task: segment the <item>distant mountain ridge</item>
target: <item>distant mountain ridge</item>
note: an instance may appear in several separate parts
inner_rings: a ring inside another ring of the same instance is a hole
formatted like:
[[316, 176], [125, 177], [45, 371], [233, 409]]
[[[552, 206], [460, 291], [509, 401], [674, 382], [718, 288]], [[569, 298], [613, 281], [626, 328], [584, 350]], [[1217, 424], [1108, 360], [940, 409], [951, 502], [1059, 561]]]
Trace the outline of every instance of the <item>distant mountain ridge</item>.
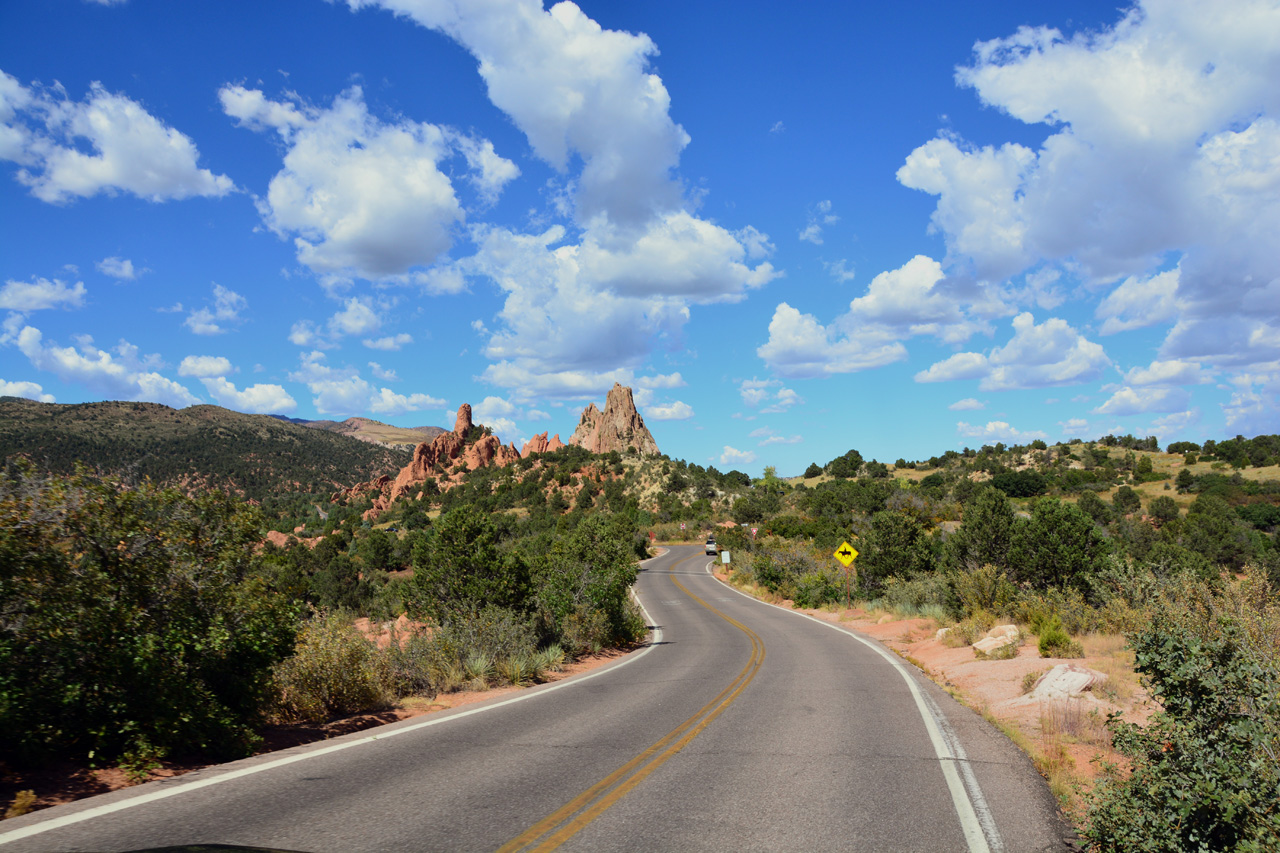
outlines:
[[[42, 469], [66, 474], [79, 462], [108, 473], [191, 489], [219, 488], [254, 499], [287, 491], [328, 492], [401, 470], [411, 456], [407, 451], [372, 440], [272, 416], [243, 414], [208, 404], [178, 410], [152, 403], [110, 402], [75, 404], [41, 403], [17, 397], [0, 397], [0, 459], [22, 453]], [[386, 428], [416, 436], [423, 434], [390, 427]]]
[[348, 436], [366, 442], [411, 451], [420, 443], [432, 441], [435, 437], [449, 431], [443, 428], [434, 426], [424, 426], [407, 428], [397, 427], [364, 417], [352, 417], [340, 422], [325, 420], [306, 421], [301, 424], [310, 428], [324, 430]]

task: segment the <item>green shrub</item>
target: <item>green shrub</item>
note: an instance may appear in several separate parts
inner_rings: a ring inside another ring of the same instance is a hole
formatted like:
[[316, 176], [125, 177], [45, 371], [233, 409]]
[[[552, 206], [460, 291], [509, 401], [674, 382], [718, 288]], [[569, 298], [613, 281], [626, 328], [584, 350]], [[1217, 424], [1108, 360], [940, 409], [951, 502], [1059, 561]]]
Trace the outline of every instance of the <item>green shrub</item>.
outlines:
[[[570, 534], [557, 536], [546, 550], [531, 559], [534, 592], [531, 603], [536, 616], [539, 638], [543, 644], [560, 643], [572, 656], [594, 651], [610, 645], [632, 642], [644, 635], [643, 618], [633, 615], [629, 592], [638, 575], [639, 568], [631, 546], [634, 524], [623, 516], [595, 514], [584, 518]], [[638, 634], [635, 622], [640, 622]]]
[[109, 761], [127, 752], [145, 762], [175, 750], [231, 757], [248, 754], [257, 740], [254, 729], [271, 706], [271, 668], [293, 649], [299, 609], [258, 573], [261, 519], [255, 510], [218, 492], [197, 498], [145, 484], [133, 489], [80, 472], [72, 477], [39, 477], [29, 465], [15, 464], [0, 473], [0, 639], [0, 754], [13, 761], [38, 761], [54, 755]]
[[796, 606], [804, 608], [818, 608], [825, 604], [843, 600], [844, 588], [837, 577], [835, 572], [818, 570], [802, 575], [795, 584], [793, 600]]
[[1088, 603], [1082, 593], [1073, 587], [1065, 589], [1052, 587], [1041, 591], [1024, 591], [1011, 606], [1011, 611], [1018, 622], [1030, 625], [1033, 632], [1039, 634], [1039, 625], [1055, 616], [1071, 635], [1087, 634], [1098, 630], [1102, 623], [1102, 618], [1098, 610]]
[[774, 560], [771, 552], [763, 551], [750, 556], [750, 573], [756, 584], [771, 592], [778, 592], [784, 579], [783, 570]]
[[1050, 670], [1046, 669], [1042, 669], [1025, 673], [1021, 682], [1021, 694], [1025, 695], [1031, 693], [1039, 681]]
[[284, 719], [320, 722], [332, 717], [382, 709], [388, 706], [393, 694], [393, 672], [385, 655], [353, 627], [348, 618], [341, 614], [320, 615], [303, 625], [295, 653], [277, 666], [275, 674], [280, 694], [278, 714]]
[[962, 614], [968, 615], [984, 611], [1003, 615], [1016, 597], [1018, 591], [1004, 572], [990, 563], [975, 567], [967, 567], [955, 573], [950, 580]]
[[1063, 625], [1059, 617], [1056, 613], [1036, 626], [1031, 626], [1039, 635], [1038, 648], [1041, 657], [1054, 658], [1080, 658], [1084, 657], [1083, 649], [1080, 643], [1073, 640]]
[[576, 657], [599, 652], [608, 644], [611, 632], [607, 616], [601, 611], [588, 605], [581, 605], [561, 620], [560, 637], [568, 653]]
[[874, 606], [884, 608], [908, 616], [924, 616], [946, 621], [950, 612], [956, 610], [952, 588], [947, 578], [936, 572], [907, 579], [891, 578], [886, 579], [882, 598], [870, 603]]
[[[1111, 772], [1093, 792], [1085, 833], [1096, 849], [1136, 851], [1260, 851], [1280, 849], [1280, 676], [1275, 660], [1252, 642], [1234, 619], [1215, 605], [1208, 608], [1207, 619], [1184, 599], [1161, 603], [1148, 626], [1129, 635], [1137, 666], [1163, 707], [1144, 727], [1121, 721], [1118, 714], [1109, 719], [1115, 747], [1132, 761], [1131, 773]], [[1254, 613], [1270, 612], [1270, 624], [1275, 625], [1275, 605], [1264, 600]]]
[[[535, 633], [530, 619], [513, 610], [490, 605], [479, 609], [461, 608], [447, 615], [432, 637], [442, 655], [453, 658], [462, 664], [469, 679], [490, 678], [492, 668], [497, 662], [505, 659], [531, 656], [536, 649]], [[488, 661], [488, 666], [479, 666], [478, 661]]]

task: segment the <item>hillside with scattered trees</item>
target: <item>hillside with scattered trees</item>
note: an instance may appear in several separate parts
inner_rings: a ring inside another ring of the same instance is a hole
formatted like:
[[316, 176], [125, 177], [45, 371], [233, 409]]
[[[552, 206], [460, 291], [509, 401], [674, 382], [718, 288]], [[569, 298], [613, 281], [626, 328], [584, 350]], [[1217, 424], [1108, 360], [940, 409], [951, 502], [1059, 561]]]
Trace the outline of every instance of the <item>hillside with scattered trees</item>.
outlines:
[[321, 429], [313, 429], [264, 415], [246, 415], [208, 404], [176, 410], [159, 404], [132, 402], [106, 402], [79, 404], [48, 404], [15, 397], [0, 397], [0, 459], [23, 454], [42, 470], [70, 475], [77, 463], [133, 482], [144, 479], [197, 492], [214, 488], [258, 501], [287, 492], [324, 494], [385, 474], [394, 474], [409, 459], [409, 451], [382, 446]]

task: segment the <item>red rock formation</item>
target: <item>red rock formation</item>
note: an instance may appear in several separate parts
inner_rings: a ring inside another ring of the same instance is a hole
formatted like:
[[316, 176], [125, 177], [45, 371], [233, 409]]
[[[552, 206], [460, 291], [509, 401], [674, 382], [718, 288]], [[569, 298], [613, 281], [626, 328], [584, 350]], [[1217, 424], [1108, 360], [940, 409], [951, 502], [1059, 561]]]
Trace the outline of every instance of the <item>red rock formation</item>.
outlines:
[[520, 453], [521, 458], [526, 458], [532, 453], [540, 453], [545, 452], [548, 448], [548, 432], [535, 435], [526, 443]]
[[578, 425], [568, 443], [576, 445], [595, 453], [624, 452], [633, 446], [641, 455], [655, 455], [660, 452], [656, 443], [636, 409], [631, 389], [616, 383], [607, 395], [605, 408], [602, 413], [592, 402], [583, 412]]
[[527, 442], [519, 454], [521, 458], [526, 458], [532, 453], [554, 452], [566, 446], [557, 434], [548, 441], [549, 432], [535, 435]]
[[517, 460], [519, 456], [511, 456], [511, 450], [502, 444], [496, 436], [490, 435], [482, 438], [465, 450], [463, 457], [468, 469], [472, 470], [493, 465], [503, 466], [508, 465]]
[[331, 502], [347, 501], [375, 492], [382, 493], [391, 482], [391, 478], [385, 474], [374, 480], [356, 484], [349, 488], [336, 492], [331, 498]]
[[[514, 443], [504, 446], [496, 436], [485, 436], [469, 446], [465, 442], [473, 426], [471, 406], [465, 403], [459, 408], [453, 431], [441, 433], [429, 442], [422, 442], [415, 447], [411, 461], [392, 479], [385, 476], [336, 493], [333, 501], [373, 495], [372, 507], [363, 515], [367, 519], [375, 519], [397, 500], [408, 495], [422, 496], [421, 484], [433, 479], [441, 489], [461, 481], [461, 476], [453, 473], [460, 463], [469, 471], [485, 467], [509, 465], [530, 454], [556, 451], [566, 446], [558, 434], [549, 439], [547, 433], [536, 435], [519, 452]], [[583, 413], [582, 421], [570, 442], [601, 453], [633, 446], [643, 453], [658, 453], [657, 446], [636, 410], [630, 389], [616, 384], [608, 395], [604, 413], [592, 405]]]
[[469, 404], [464, 403], [460, 407], [457, 415], [453, 432], [457, 436], [465, 438], [468, 432], [473, 427], [472, 414], [472, 410]]

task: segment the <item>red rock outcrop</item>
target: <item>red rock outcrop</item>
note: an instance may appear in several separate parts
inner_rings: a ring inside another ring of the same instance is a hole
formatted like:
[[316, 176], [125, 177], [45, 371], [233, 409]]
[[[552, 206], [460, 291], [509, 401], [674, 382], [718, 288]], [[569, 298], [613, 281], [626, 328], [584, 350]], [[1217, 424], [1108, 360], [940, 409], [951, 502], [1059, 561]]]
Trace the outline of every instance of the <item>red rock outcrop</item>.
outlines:
[[578, 425], [568, 443], [576, 445], [595, 453], [623, 452], [633, 447], [642, 455], [655, 455], [660, 452], [655, 441], [645, 425], [635, 406], [631, 388], [616, 383], [607, 395], [605, 408], [602, 412], [592, 403], [583, 412]]
[[[485, 467], [509, 465], [533, 453], [553, 452], [566, 446], [558, 434], [548, 439], [548, 432], [535, 436], [519, 451], [514, 443], [505, 445], [494, 435], [484, 436], [468, 446], [466, 440], [474, 425], [471, 406], [463, 403], [459, 408], [453, 430], [436, 435], [431, 441], [419, 443], [415, 448], [411, 461], [392, 479], [386, 476], [334, 493], [333, 501], [356, 498], [365, 495], [372, 496], [372, 507], [363, 515], [367, 519], [375, 519], [398, 499], [407, 495], [423, 496], [421, 485], [428, 480], [435, 480], [441, 488], [447, 488], [461, 479], [452, 473], [460, 463], [469, 471]], [[608, 393], [603, 413], [592, 404], [583, 412], [579, 425], [569, 442], [597, 453], [607, 453], [613, 450], [624, 451], [631, 446], [643, 454], [658, 454], [657, 445], [636, 409], [630, 388], [616, 384]]]
[[549, 432], [535, 435], [528, 441], [520, 452], [520, 457], [526, 458], [532, 453], [536, 453], [553, 452], [564, 447], [564, 443], [560, 439], [559, 434], [555, 434], [554, 438], [548, 439]]
[[373, 492], [382, 493], [391, 482], [391, 478], [385, 474], [374, 480], [358, 483], [351, 487], [335, 493], [331, 498], [331, 502], [336, 502], [343, 499], [351, 500]]
[[518, 454], [512, 454], [512, 449], [504, 446], [496, 436], [490, 435], [482, 438], [472, 445], [466, 448], [463, 457], [469, 471], [492, 465], [503, 466], [511, 464], [520, 458]]

